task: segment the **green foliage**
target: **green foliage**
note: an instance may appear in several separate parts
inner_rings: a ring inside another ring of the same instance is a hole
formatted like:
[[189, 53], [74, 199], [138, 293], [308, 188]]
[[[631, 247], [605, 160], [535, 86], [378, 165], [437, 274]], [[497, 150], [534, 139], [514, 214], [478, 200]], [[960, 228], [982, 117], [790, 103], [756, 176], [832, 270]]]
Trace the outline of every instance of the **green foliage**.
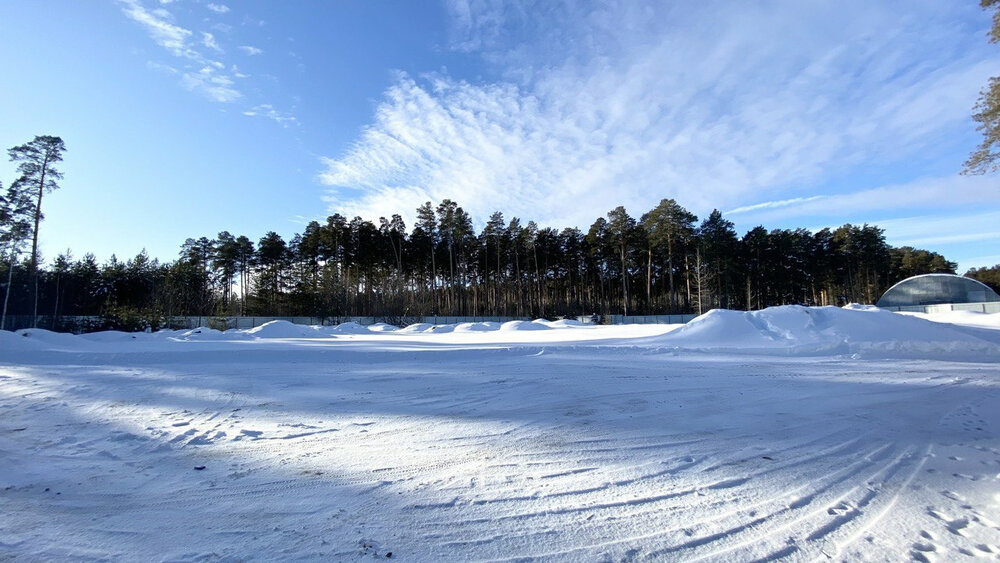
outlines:
[[63, 178], [63, 174], [55, 168], [55, 164], [63, 160], [62, 155], [66, 149], [63, 141], [60, 137], [45, 135], [35, 137], [31, 142], [8, 149], [9, 161], [18, 163], [17, 170], [19, 176], [12, 186], [17, 191], [32, 202], [24, 205], [32, 205], [30, 211], [33, 215], [34, 223], [32, 234], [31, 267], [33, 271], [37, 264], [37, 244], [39, 223], [43, 217], [41, 209], [43, 195], [59, 188], [57, 181]]
[[964, 275], [971, 278], [979, 281], [990, 287], [995, 291], [1000, 292], [1000, 264], [990, 267], [974, 268], [967, 271]]
[[[977, 130], [984, 136], [981, 143], [964, 164], [962, 174], [984, 174], [988, 172], [994, 172], [1000, 169], [1000, 77], [993, 77], [981, 92], [973, 111], [972, 117], [977, 124]], [[989, 35], [989, 42], [994, 43], [1000, 42], [1000, 0], [980, 0], [981, 7], [986, 10], [994, 10], [992, 18], [993, 23]]]
[[129, 306], [112, 305], [106, 308], [101, 317], [101, 322], [99, 330], [117, 330], [125, 332], [139, 332], [147, 330], [155, 331], [163, 326], [163, 315], [157, 310], [148, 308], [142, 309]]
[[[215, 237], [187, 238], [174, 262], [160, 263], [142, 252], [130, 259], [97, 263], [93, 256], [60, 256], [39, 278], [40, 311], [55, 316], [47, 326], [59, 326], [59, 316], [97, 315], [105, 328], [154, 329], [173, 316], [225, 317], [233, 314], [324, 317], [371, 316], [384, 319], [411, 319], [422, 315], [541, 316], [681, 313], [714, 307], [755, 308], [784, 304], [832, 304], [875, 301], [887, 287], [912, 274], [953, 271], [956, 265], [937, 253], [907, 247], [891, 249], [879, 227], [849, 225], [819, 231], [753, 228], [741, 238], [718, 210], [696, 225], [697, 218], [673, 200], [664, 200], [636, 221], [622, 206], [597, 219], [586, 232], [573, 228], [556, 230], [494, 213], [479, 233], [473, 229], [471, 217], [454, 201], [423, 205], [409, 235], [399, 215], [374, 223], [333, 214], [324, 222], [312, 222], [288, 240], [270, 231], [255, 245], [249, 238], [222, 231]], [[17, 261], [11, 269], [9, 260], [0, 262], [0, 280], [11, 274], [10, 314], [30, 314], [29, 269]]]

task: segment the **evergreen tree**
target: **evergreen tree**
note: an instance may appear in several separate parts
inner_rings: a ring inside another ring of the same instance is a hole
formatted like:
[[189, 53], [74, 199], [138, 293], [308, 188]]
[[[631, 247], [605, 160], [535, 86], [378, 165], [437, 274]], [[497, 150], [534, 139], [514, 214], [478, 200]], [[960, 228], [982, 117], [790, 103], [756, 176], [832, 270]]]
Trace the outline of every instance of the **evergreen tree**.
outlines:
[[698, 280], [702, 290], [701, 293], [711, 305], [726, 308], [734, 306], [733, 299], [734, 294], [738, 240], [733, 223], [723, 218], [721, 212], [713, 210], [709, 217], [702, 222], [697, 231], [699, 256], [698, 273]]
[[36, 137], [30, 142], [7, 150], [11, 162], [19, 162], [17, 172], [20, 176], [14, 183], [21, 190], [31, 195], [34, 201], [32, 239], [30, 262], [30, 273], [34, 280], [34, 289], [33, 326], [37, 326], [38, 304], [38, 253], [37, 249], [39, 224], [43, 217], [42, 210], [42, 200], [44, 193], [60, 188], [57, 182], [64, 177], [53, 165], [61, 161], [65, 146], [62, 138], [45, 135]]
[[630, 301], [628, 287], [628, 279], [631, 242], [635, 241], [637, 222], [626, 211], [623, 206], [619, 206], [608, 213], [607, 231], [611, 242], [614, 246], [617, 252], [621, 268], [620, 273], [622, 293], [622, 306], [624, 315], [628, 315]]
[[990, 287], [995, 291], [1000, 292], [1000, 264], [990, 267], [972, 268], [963, 275], [981, 282]]
[[436, 314], [439, 308], [436, 284], [437, 273], [436, 262], [436, 255], [439, 236], [437, 220], [432, 204], [428, 200], [416, 210], [417, 218], [412, 238], [422, 252], [430, 257], [430, 267], [427, 278], [430, 286], [431, 298], [433, 310]]
[[663, 199], [654, 209], [642, 216], [641, 222], [648, 234], [650, 248], [661, 255], [666, 253], [666, 269], [668, 281], [669, 299], [669, 312], [673, 313], [679, 310], [675, 279], [678, 268], [678, 257], [683, 255], [694, 236], [697, 217], [681, 206], [674, 199]]
[[[992, 77], [987, 85], [981, 92], [974, 109], [973, 119], [977, 122], [977, 130], [983, 135], [983, 139], [979, 147], [973, 152], [965, 163], [963, 174], [982, 174], [1000, 169], [1000, 77]], [[1000, 0], [980, 0], [981, 8], [994, 10], [992, 27], [989, 34], [989, 42], [994, 43], [1000, 42]]]
[[34, 207], [25, 183], [16, 182], [7, 188], [6, 194], [0, 195], [0, 243], [3, 253], [0, 258], [5, 254], [7, 259], [7, 280], [5, 286], [3, 309], [0, 318], [0, 329], [4, 329], [11, 295], [14, 289], [14, 271], [21, 248], [31, 231], [31, 219]]

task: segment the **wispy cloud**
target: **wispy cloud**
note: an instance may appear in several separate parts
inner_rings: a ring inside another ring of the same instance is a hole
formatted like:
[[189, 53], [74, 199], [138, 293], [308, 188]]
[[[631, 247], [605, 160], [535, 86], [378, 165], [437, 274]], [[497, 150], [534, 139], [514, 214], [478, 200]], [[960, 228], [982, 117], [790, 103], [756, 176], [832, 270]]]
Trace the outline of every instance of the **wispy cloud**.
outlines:
[[[156, 44], [184, 62], [178, 66], [152, 61], [147, 64], [152, 68], [179, 76], [181, 86], [188, 90], [199, 94], [214, 102], [228, 104], [244, 101], [248, 108], [244, 113], [263, 116], [285, 127], [298, 122], [290, 113], [280, 111], [267, 104], [258, 104], [250, 106], [243, 91], [237, 85], [237, 80], [246, 80], [251, 77], [235, 65], [224, 63], [226, 53], [213, 33], [202, 31], [197, 33], [176, 23], [170, 11], [163, 7], [150, 10], [145, 7], [141, 0], [118, 0], [125, 15], [142, 26]], [[230, 8], [221, 4], [207, 4], [207, 8], [216, 13], [226, 13]], [[263, 52], [255, 47], [241, 46], [240, 51], [256, 54]], [[161, 5], [170, 4], [161, 0]]]
[[745, 213], [767, 209], [772, 209], [797, 205], [814, 201], [825, 198], [818, 195], [816, 196], [804, 197], [782, 200], [765, 202], [736, 208], [725, 212], [726, 215], [731, 215]]
[[127, 16], [144, 27], [155, 43], [169, 51], [176, 56], [192, 57], [194, 53], [186, 46], [187, 39], [192, 35], [191, 31], [170, 22], [165, 11], [158, 10], [154, 13], [145, 9], [137, 0], [121, 0], [123, 11]]
[[244, 45], [237, 47], [246, 54], [252, 56], [262, 54], [263, 50], [254, 46]]
[[273, 121], [284, 127], [298, 124], [298, 120], [292, 115], [288, 113], [284, 113], [277, 110], [269, 104], [261, 104], [243, 112], [244, 115], [252, 117], [264, 117]]
[[[325, 160], [321, 180], [331, 188], [327, 197], [332, 210], [373, 217], [392, 212], [410, 212], [424, 200], [455, 199], [479, 218], [496, 209], [557, 225], [584, 225], [620, 203], [637, 215], [670, 196], [701, 214], [715, 207], [746, 213], [823, 204], [823, 195], [802, 187], [820, 185], [833, 175], [860, 165], [897, 164], [968, 132], [968, 114], [979, 88], [997, 67], [975, 38], [957, 37], [954, 28], [963, 24], [958, 15], [979, 12], [923, 3], [902, 20], [897, 7], [857, 1], [847, 7], [788, 1], [772, 4], [674, 4], [650, 8], [644, 4], [604, 5], [520, 2], [458, 1], [449, 4], [456, 23], [455, 46], [493, 61], [504, 80], [472, 83], [443, 74], [416, 76], [400, 73], [377, 108], [373, 120], [347, 152]], [[892, 194], [868, 193], [886, 207]]]
[[214, 66], [206, 66], [197, 71], [187, 72], [183, 74], [181, 82], [183, 86], [192, 91], [200, 92], [212, 100], [221, 103], [229, 103], [234, 102], [242, 98], [243, 94], [234, 87], [235, 83], [233, 79], [227, 75], [219, 73]]
[[213, 34], [205, 32], [202, 32], [202, 44], [206, 47], [220, 53], [224, 52], [219, 46], [215, 39]]
[[985, 205], [1000, 206], [1000, 194], [995, 187], [995, 179], [982, 176], [961, 176], [957, 175], [922, 178], [908, 182], [875, 187], [846, 193], [833, 193], [794, 200], [788, 200], [781, 205], [765, 203], [750, 206], [729, 212], [739, 215], [740, 221], [753, 221], [765, 223], [783, 222], [800, 217], [841, 217], [845, 219], [855, 216], [881, 211], [911, 211], [915, 209], [929, 209], [943, 210]]
[[876, 223], [886, 230], [887, 239], [896, 245], [925, 246], [937, 246], [976, 241], [1000, 241], [1000, 211], [986, 211], [988, 212], [934, 215], [925, 215], [881, 220]]

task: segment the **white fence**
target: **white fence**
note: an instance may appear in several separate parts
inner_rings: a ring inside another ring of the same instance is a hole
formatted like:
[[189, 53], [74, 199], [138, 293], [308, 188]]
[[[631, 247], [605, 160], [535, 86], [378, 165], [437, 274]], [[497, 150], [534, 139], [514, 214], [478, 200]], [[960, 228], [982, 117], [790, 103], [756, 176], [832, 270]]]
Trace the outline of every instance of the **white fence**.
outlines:
[[978, 303], [964, 303], [911, 306], [905, 306], [883, 307], [883, 308], [891, 311], [902, 312], [934, 313], [953, 311], [968, 311], [992, 314], [993, 313], [1000, 313], [1000, 302], [982, 302]]

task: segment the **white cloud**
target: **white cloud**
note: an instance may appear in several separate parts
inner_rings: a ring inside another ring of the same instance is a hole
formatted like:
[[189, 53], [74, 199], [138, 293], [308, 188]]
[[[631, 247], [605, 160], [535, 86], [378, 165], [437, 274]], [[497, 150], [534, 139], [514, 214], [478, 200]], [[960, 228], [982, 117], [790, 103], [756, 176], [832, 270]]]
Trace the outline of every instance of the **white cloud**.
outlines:
[[123, 11], [129, 18], [143, 26], [155, 43], [169, 51], [176, 56], [184, 56], [189, 57], [193, 54], [186, 44], [187, 39], [192, 35], [191, 31], [170, 22], [162, 10], [156, 10], [159, 14], [148, 11], [136, 0], [121, 0]]
[[[896, 7], [857, 1], [845, 6], [805, 4], [790, 1], [766, 8], [754, 3], [698, 8], [687, 3], [653, 9], [638, 5], [578, 11], [572, 6], [469, 1], [452, 3], [458, 48], [480, 51], [496, 62], [504, 80], [475, 84], [443, 75], [416, 77], [401, 73], [378, 106], [373, 120], [347, 152], [324, 160], [330, 210], [372, 218], [394, 212], [409, 213], [424, 200], [455, 199], [480, 219], [496, 209], [556, 226], [583, 225], [621, 203], [637, 216], [665, 197], [673, 197], [701, 215], [716, 207], [748, 212], [770, 208], [826, 205], [806, 188], [858, 165], [895, 165], [968, 131], [968, 113], [980, 87], [997, 67], [982, 48], [969, 49], [982, 38], [955, 39], [949, 7], [922, 3], [904, 20]], [[892, 193], [867, 192], [884, 207]]]
[[[121, 0], [124, 13], [129, 17], [143, 26], [154, 41], [174, 56], [188, 61], [184, 70], [179, 70], [167, 65], [151, 63], [161, 70], [169, 70], [173, 74], [180, 74], [182, 86], [188, 90], [200, 93], [210, 100], [221, 103], [230, 103], [242, 98], [243, 94], [235, 88], [233, 78], [221, 71], [226, 67], [223, 63], [206, 57], [195, 45], [188, 41], [194, 33], [187, 29], [171, 23], [172, 15], [162, 8], [150, 12], [137, 0]], [[201, 46], [221, 53], [221, 49], [216, 43], [212, 34], [201, 32]]]
[[298, 125], [298, 120], [292, 115], [288, 113], [284, 113], [277, 110], [270, 104], [261, 104], [243, 112], [244, 115], [252, 117], [263, 117], [271, 120], [283, 127], [287, 127], [290, 125]]
[[202, 44], [206, 47], [220, 53], [223, 52], [215, 40], [213, 34], [205, 32], [202, 32]]
[[976, 241], [1000, 241], [1000, 211], [989, 211], [985, 212], [961, 213], [950, 213], [942, 215], [926, 215], [877, 221], [878, 225], [885, 229], [887, 240], [896, 245], [907, 245], [919, 247], [939, 246]]
[[823, 199], [825, 196], [816, 196], [804, 197], [775, 201], [770, 201], [736, 208], [724, 212], [725, 215], [729, 215], [753, 212], [768, 209], [772, 209], [797, 205]]
[[[147, 11], [141, 0], [119, 0], [124, 14], [142, 26], [154, 42], [172, 55], [184, 61], [182, 65], [174, 66], [152, 61], [146, 63], [150, 68], [169, 74], [179, 76], [181, 87], [199, 94], [216, 103], [234, 103], [245, 99], [244, 93], [236, 86], [235, 80], [251, 78], [235, 65], [228, 65], [222, 60], [224, 53], [213, 34], [208, 32], [199, 32], [200, 41], [192, 40], [194, 32], [174, 23], [174, 16], [164, 7]], [[261, 115], [284, 127], [299, 123], [292, 114], [280, 111], [268, 104], [259, 104], [245, 111], [249, 115]], [[229, 8], [225, 5], [209, 4], [208, 8], [219, 13], [229, 12]], [[248, 46], [240, 46], [241, 50], [250, 54], [260, 54], [262, 50]], [[250, 103], [244, 101], [246, 107], [250, 107]], [[161, 1], [162, 6], [170, 3]], [[205, 55], [211, 50], [212, 56]]]
[[259, 48], [252, 46], [245, 45], [237, 47], [246, 54], [252, 56], [262, 54], [263, 50]]
[[180, 74], [178, 70], [172, 66], [159, 63], [152, 61], [147, 61], [147, 67], [151, 69], [155, 70], [171, 75], [175, 75]]
[[1000, 206], [1000, 194], [995, 187], [995, 179], [983, 176], [961, 176], [957, 175], [922, 178], [910, 182], [874, 187], [853, 192], [821, 195], [782, 202], [767, 202], [735, 210], [729, 213], [738, 214], [741, 222], [751, 221], [765, 223], [783, 222], [799, 217], [840, 217], [847, 221], [851, 217], [874, 212], [922, 209], [952, 209], [980, 205]]
[[182, 74], [181, 84], [189, 90], [200, 93], [213, 101], [221, 103], [229, 103], [234, 102], [242, 98], [243, 94], [235, 88], [233, 79], [226, 75], [218, 73], [217, 68], [213, 65], [207, 65], [196, 71], [189, 71]]

